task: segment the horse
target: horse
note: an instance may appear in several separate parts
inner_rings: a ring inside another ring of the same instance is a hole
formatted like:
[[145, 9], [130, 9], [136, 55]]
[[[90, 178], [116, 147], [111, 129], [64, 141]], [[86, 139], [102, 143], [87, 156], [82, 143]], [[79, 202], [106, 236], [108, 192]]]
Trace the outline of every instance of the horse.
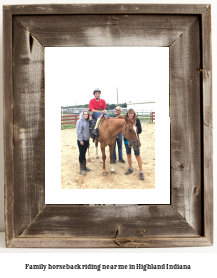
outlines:
[[[110, 118], [104, 117], [103, 119], [100, 126], [99, 132], [99, 136], [96, 141], [95, 145], [97, 148], [98, 142], [100, 142], [103, 162], [103, 175], [107, 175], [107, 173], [105, 165], [106, 156], [105, 151], [105, 147], [109, 145], [110, 157], [110, 161], [111, 169], [110, 171], [112, 174], [116, 172], [115, 171], [113, 167], [113, 151], [117, 137], [118, 134], [122, 132], [123, 136], [129, 141], [129, 146], [134, 148], [134, 150], [139, 149], [141, 145], [140, 141], [137, 134], [137, 129], [135, 125], [135, 120], [136, 122], [137, 114], [133, 120], [132, 120], [127, 117], [118, 116], [114, 118], [108, 117]], [[93, 139], [92, 132], [90, 132], [91, 136]]]

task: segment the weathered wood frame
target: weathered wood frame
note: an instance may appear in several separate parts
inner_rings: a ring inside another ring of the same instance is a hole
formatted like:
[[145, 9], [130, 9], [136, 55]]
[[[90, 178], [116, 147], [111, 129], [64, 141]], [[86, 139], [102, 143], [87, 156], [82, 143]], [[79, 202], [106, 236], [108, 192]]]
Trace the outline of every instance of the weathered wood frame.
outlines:
[[[5, 162], [5, 203], [6, 247], [153, 247], [204, 246], [213, 244], [213, 195], [212, 94], [211, 33], [211, 5], [160, 5], [138, 4], [54, 5], [32, 5], [4, 6], [4, 140]], [[45, 167], [44, 50], [45, 46], [153, 46], [170, 47], [170, 107], [171, 129], [171, 205], [98, 205], [94, 206], [82, 205], [45, 205]]]

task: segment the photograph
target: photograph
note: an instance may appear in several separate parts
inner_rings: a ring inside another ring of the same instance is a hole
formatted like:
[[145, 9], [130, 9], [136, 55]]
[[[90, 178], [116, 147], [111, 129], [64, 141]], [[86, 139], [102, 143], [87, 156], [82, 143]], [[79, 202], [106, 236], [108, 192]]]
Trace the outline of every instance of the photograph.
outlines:
[[93, 188], [98, 189], [125, 189], [142, 188], [150, 189], [155, 187], [155, 107], [155, 102], [121, 103], [117, 102], [113, 104], [106, 103], [101, 96], [101, 89], [94, 89], [94, 97], [90, 100], [89, 104], [70, 107], [71, 106], [61, 107], [61, 173], [61, 189], [89, 189]]

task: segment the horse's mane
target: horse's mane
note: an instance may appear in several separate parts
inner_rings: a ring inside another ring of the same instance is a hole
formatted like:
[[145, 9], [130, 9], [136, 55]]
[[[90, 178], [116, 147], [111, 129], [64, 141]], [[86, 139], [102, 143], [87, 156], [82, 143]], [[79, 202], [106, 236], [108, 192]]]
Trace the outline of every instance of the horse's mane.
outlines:
[[112, 118], [109, 119], [124, 119], [126, 118], [120, 115], [119, 116]]

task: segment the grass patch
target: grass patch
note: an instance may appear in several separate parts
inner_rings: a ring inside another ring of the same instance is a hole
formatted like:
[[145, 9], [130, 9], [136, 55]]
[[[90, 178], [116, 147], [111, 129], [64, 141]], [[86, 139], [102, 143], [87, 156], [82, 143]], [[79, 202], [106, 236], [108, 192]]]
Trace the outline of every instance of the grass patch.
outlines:
[[64, 124], [66, 125], [61, 125], [61, 130], [66, 129], [72, 129], [76, 128], [76, 125], [74, 124], [68, 124], [70, 125]]

